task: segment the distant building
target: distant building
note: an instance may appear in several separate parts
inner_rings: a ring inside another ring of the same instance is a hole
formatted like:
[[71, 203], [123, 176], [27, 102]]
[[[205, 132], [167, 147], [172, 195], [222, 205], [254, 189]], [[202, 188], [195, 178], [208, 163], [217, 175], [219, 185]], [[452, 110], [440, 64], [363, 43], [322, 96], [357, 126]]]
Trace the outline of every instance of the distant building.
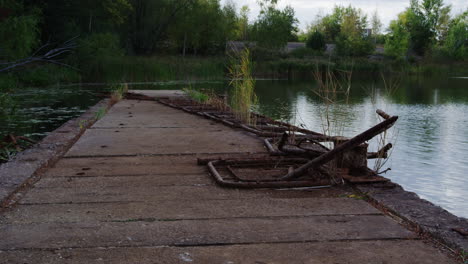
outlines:
[[366, 37], [369, 37], [373, 35], [373, 33], [372, 29], [364, 29], [363, 35]]
[[[226, 44], [226, 52], [230, 53], [231, 52], [237, 52], [241, 51], [246, 48], [255, 48], [256, 46], [256, 42], [242, 41], [228, 41]], [[306, 47], [306, 44], [302, 42], [288, 42], [286, 46], [282, 49], [286, 52], [289, 53], [297, 49], [304, 48]], [[326, 44], [326, 46], [325, 53], [330, 54], [335, 50], [336, 46], [335, 44]]]

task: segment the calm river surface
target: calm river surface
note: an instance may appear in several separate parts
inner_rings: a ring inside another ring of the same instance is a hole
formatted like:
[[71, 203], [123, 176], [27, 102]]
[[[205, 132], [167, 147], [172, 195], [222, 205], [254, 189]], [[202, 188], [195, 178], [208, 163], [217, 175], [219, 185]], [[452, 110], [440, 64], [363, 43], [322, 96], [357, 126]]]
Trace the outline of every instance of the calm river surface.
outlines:
[[[414, 78], [402, 80], [388, 78], [385, 86], [382, 81], [353, 81], [347, 102], [342, 98], [328, 109], [330, 119], [336, 130], [349, 137], [365, 130], [378, 122], [375, 110], [381, 109], [392, 115], [401, 116], [396, 126], [387, 137], [390, 142], [394, 143], [394, 148], [389, 160], [382, 169], [391, 168], [385, 175], [409, 190], [459, 216], [468, 217], [468, 79], [456, 78], [442, 78], [434, 79]], [[17, 94], [18, 110], [15, 119], [1, 120], [0, 132], [11, 131], [18, 135], [24, 134], [38, 138], [55, 129], [68, 119], [77, 116], [99, 100], [95, 95], [101, 88], [71, 86], [46, 89], [26, 89]], [[326, 108], [322, 99], [314, 93], [318, 85], [313, 81], [296, 82], [282, 81], [257, 81], [256, 90], [258, 101], [257, 111], [275, 118], [294, 123], [316, 131], [323, 132], [323, 117]], [[188, 85], [176, 82], [150, 85], [135, 85], [130, 89], [181, 89]], [[227, 84], [223, 82], [193, 83], [192, 88], [209, 88], [221, 91], [226, 89]], [[377, 148], [376, 143], [371, 141], [371, 151]], [[395, 89], [390, 89], [392, 83], [397, 84]]]

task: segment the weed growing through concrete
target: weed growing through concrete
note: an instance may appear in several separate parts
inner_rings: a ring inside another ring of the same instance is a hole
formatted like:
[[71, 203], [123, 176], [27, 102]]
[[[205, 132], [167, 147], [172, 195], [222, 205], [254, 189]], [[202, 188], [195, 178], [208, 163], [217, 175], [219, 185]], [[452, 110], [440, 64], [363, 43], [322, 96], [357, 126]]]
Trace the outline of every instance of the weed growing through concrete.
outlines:
[[110, 104], [112, 105], [122, 100], [126, 92], [127, 94], [128, 90], [128, 84], [126, 83], [122, 83], [124, 84], [118, 84], [111, 86], [111, 92], [112, 90]]
[[183, 90], [190, 98], [199, 103], [208, 103], [209, 99], [210, 99], [209, 95], [206, 94], [202, 92], [195, 90], [191, 87], [187, 87], [189, 88], [184, 88]]

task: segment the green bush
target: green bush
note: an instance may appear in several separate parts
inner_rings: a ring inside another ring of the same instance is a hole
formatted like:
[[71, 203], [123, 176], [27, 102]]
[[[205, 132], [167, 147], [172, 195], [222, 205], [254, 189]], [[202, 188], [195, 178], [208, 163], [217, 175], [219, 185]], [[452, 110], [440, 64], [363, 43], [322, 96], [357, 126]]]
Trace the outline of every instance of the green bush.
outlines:
[[307, 47], [300, 47], [302, 48], [298, 48], [290, 52], [289, 55], [290, 57], [302, 59], [303, 58], [309, 57], [322, 56], [324, 52], [323, 50], [317, 50], [311, 49]]
[[53, 85], [61, 83], [71, 83], [80, 81], [80, 74], [76, 71], [72, 69], [66, 67], [55, 65], [47, 64], [49, 65], [41, 65], [21, 71], [21, 74], [18, 74], [18, 78], [19, 82], [23, 85], [36, 87], [41, 86], [46, 86]]
[[444, 48], [447, 55], [456, 60], [468, 60], [468, 12], [466, 12], [461, 15], [453, 20], [450, 29], [449, 29], [447, 38], [445, 42]]
[[325, 36], [321, 32], [317, 31], [315, 31], [309, 35], [306, 42], [306, 46], [311, 49], [314, 50], [320, 51], [324, 51], [326, 47]]
[[14, 60], [24, 58], [31, 54], [33, 50], [37, 45], [39, 41], [39, 25], [40, 19], [37, 14], [25, 14], [17, 16], [13, 15], [4, 20], [0, 24], [0, 37], [2, 40], [0, 43], [0, 57], [4, 57], [8, 60]]
[[340, 34], [336, 40], [336, 54], [343, 56], [363, 56], [371, 54], [375, 50], [375, 46], [370, 39], [359, 37], [349, 36], [343, 35], [345, 34]]
[[114, 59], [123, 57], [123, 51], [120, 46], [120, 42], [117, 35], [109, 33], [95, 33], [79, 41], [79, 48], [76, 54], [75, 59], [83, 73], [88, 78], [95, 79], [99, 79], [102, 74], [106, 71], [106, 68], [110, 61], [114, 60]]

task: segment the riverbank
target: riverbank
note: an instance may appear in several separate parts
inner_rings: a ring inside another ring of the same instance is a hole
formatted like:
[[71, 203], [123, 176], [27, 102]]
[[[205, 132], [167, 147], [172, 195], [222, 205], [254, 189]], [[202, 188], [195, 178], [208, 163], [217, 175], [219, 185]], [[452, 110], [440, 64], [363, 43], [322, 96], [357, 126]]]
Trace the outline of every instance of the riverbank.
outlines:
[[437, 248], [420, 240], [417, 236], [357, 197], [352, 189], [341, 187], [318, 190], [236, 190], [220, 188], [213, 184], [204, 167], [196, 166], [196, 157], [218, 157], [223, 154], [243, 156], [266, 153], [260, 140], [254, 136], [153, 102], [125, 100], [117, 104], [100, 121], [93, 125], [54, 167], [43, 171], [41, 178], [32, 189], [24, 190], [18, 198], [15, 205], [2, 212], [0, 232], [4, 238], [0, 244], [2, 260], [12, 263], [28, 260], [39, 262], [56, 263], [66, 258], [77, 263], [84, 262], [91, 263], [98, 259], [117, 263], [122, 260], [141, 263], [154, 262], [154, 255], [160, 262], [181, 263], [187, 260], [204, 263], [233, 261], [238, 262], [265, 262], [298, 263], [312, 259], [322, 263], [345, 261], [356, 263], [375, 262], [412, 263], [416, 257], [420, 263], [456, 263]]
[[[232, 60], [231, 56], [180, 56], [159, 55], [150, 57], [136, 56], [125, 56], [103, 57], [95, 61], [89, 62], [84, 65], [75, 65], [80, 70], [52, 65], [32, 66], [18, 72], [0, 75], [0, 92], [6, 92], [23, 87], [40, 87], [63, 84], [76, 83], [118, 83], [151, 82], [178, 80], [194, 81], [206, 80], [223, 80], [228, 78], [228, 68]], [[300, 80], [309, 80], [314, 78], [313, 73], [317, 71], [325, 72], [330, 71], [348, 71], [360, 76], [367, 76], [367, 78], [380, 78], [380, 74], [413, 75], [429, 76], [436, 75], [468, 76], [468, 66], [467, 62], [423, 60], [410, 62], [402, 62], [383, 57], [376, 58], [358, 57], [314, 56], [297, 56], [293, 54], [278, 54], [273, 57], [263, 55], [256, 57], [254, 52], [253, 65], [253, 75], [258, 78]]]

